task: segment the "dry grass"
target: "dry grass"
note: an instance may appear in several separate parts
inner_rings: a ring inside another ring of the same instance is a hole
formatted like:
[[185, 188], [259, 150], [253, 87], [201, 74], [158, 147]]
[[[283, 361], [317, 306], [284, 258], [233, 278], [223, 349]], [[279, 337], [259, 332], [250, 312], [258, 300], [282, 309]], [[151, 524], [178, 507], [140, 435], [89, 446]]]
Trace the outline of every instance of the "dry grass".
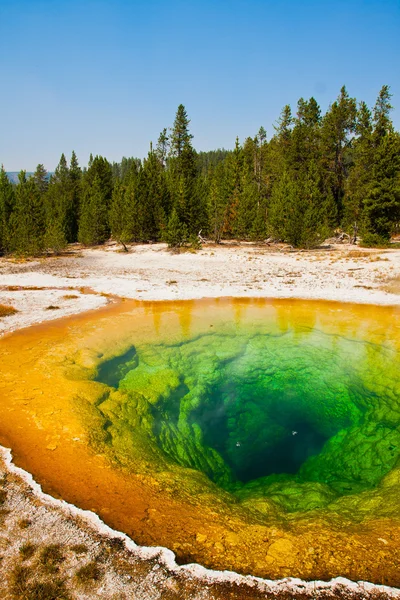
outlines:
[[28, 560], [33, 557], [36, 551], [37, 547], [35, 544], [28, 542], [21, 546], [19, 551], [22, 560]]
[[103, 577], [103, 573], [96, 561], [92, 561], [78, 569], [75, 576], [79, 583], [79, 584], [84, 585], [90, 584], [94, 581], [99, 581]]
[[0, 318], [16, 314], [18, 311], [13, 306], [0, 304]]
[[43, 548], [40, 555], [39, 560], [44, 570], [49, 573], [54, 573], [58, 572], [60, 564], [65, 560], [64, 553], [60, 545], [58, 544], [52, 544]]
[[86, 554], [89, 550], [86, 544], [75, 544], [70, 547], [70, 550], [77, 554]]
[[393, 294], [400, 294], [400, 275], [392, 277], [387, 277], [383, 285], [380, 288], [387, 292]]
[[346, 254], [346, 258], [369, 258], [372, 254], [372, 253], [368, 251], [355, 250], [351, 250]]
[[50, 580], [38, 580], [37, 575], [33, 569], [17, 564], [11, 572], [9, 577], [10, 589], [13, 600], [70, 600], [71, 597], [65, 586], [64, 580], [57, 578], [53, 578]]
[[67, 294], [61, 297], [65, 300], [67, 300], [78, 299], [79, 297], [79, 296], [72, 294]]
[[23, 518], [25, 519], [20, 519], [18, 522], [18, 526], [22, 529], [27, 529], [32, 523], [30, 519]]

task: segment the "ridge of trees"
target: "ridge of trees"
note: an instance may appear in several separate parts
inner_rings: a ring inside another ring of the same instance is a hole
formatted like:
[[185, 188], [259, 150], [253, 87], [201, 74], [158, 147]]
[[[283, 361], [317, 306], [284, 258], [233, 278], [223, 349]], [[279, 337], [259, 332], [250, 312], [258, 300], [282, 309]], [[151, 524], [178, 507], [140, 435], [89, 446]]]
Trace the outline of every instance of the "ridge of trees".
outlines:
[[345, 86], [323, 116], [315, 99], [299, 99], [295, 115], [288, 104], [283, 108], [270, 141], [263, 126], [254, 137], [248, 137], [242, 145], [237, 138], [233, 150], [220, 149], [209, 152], [196, 152], [185, 106], [179, 105], [172, 128], [161, 131], [155, 149], [152, 144], [145, 160], [124, 157], [120, 163], [111, 163], [102, 156], [90, 156], [88, 167], [81, 169], [74, 151], [68, 163], [63, 153], [55, 171], [50, 177], [41, 163], [29, 178], [23, 170], [19, 173], [17, 185], [10, 182], [3, 166], [0, 172], [0, 253], [35, 255], [45, 252], [59, 253], [68, 243], [78, 241], [86, 245], [102, 244], [111, 236], [126, 248], [129, 243], [165, 240], [171, 247], [197, 242], [199, 232], [218, 243], [229, 238], [259, 240], [271, 237], [301, 248], [315, 248], [339, 226], [352, 235], [357, 230], [368, 245], [385, 244], [400, 227], [400, 136], [389, 117], [392, 109], [390, 87], [383, 85], [372, 111], [366, 104], [350, 97]]

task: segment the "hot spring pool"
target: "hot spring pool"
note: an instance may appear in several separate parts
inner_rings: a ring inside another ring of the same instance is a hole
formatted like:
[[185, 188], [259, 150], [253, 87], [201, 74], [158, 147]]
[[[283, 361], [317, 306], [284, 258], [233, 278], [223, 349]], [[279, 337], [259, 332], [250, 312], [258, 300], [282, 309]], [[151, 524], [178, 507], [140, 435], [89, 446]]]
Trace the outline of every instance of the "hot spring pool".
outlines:
[[0, 342], [3, 366], [1, 441], [13, 447], [17, 462], [33, 473], [45, 489], [83, 507], [95, 510], [107, 523], [130, 534], [138, 543], [171, 547], [181, 562], [196, 561], [211, 567], [270, 577], [292, 576], [328, 578], [339, 575], [399, 586], [397, 566], [400, 556], [400, 328], [399, 309], [299, 301], [232, 300], [228, 299], [172, 303], [129, 302], [9, 336]]

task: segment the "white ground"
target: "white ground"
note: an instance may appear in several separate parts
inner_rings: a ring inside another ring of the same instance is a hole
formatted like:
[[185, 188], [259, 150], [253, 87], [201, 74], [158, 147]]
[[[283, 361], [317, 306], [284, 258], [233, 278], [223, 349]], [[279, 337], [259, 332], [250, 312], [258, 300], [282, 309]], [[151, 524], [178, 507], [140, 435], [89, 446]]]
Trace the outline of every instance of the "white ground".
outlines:
[[[400, 250], [369, 250], [347, 245], [336, 245], [312, 252], [289, 252], [280, 247], [256, 246], [252, 244], [208, 246], [197, 252], [171, 253], [164, 244], [134, 246], [129, 253], [121, 252], [115, 244], [96, 249], [73, 249], [68, 256], [20, 262], [9, 259], [0, 259], [0, 304], [12, 305], [18, 310], [18, 314], [0, 319], [0, 334], [43, 321], [99, 307], [108, 301], [101, 293], [146, 300], [189, 299], [224, 296], [321, 299], [360, 303], [400, 305], [400, 294], [389, 293], [383, 289], [385, 282], [398, 280], [400, 276]], [[92, 289], [95, 294], [82, 293], [78, 290], [83, 287]], [[78, 298], [66, 299], [65, 295], [74, 295]], [[14, 289], [36, 287], [45, 289]], [[59, 308], [47, 309], [48, 305]]]

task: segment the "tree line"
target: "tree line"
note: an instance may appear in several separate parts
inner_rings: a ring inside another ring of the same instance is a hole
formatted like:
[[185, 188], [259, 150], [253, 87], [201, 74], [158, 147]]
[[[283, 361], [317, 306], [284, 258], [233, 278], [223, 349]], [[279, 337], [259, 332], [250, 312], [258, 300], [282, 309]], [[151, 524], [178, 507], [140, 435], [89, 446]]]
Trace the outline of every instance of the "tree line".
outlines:
[[54, 174], [49, 177], [43, 165], [39, 164], [34, 174], [29, 177], [21, 170], [17, 185], [10, 182], [3, 166], [0, 173], [0, 252], [31, 255], [47, 252], [60, 253], [69, 243], [78, 241], [87, 246], [101, 244], [111, 237], [126, 247], [132, 242], [166, 241], [172, 247], [188, 244], [198, 246], [199, 234], [220, 243], [222, 239], [281, 240], [296, 247], [315, 248], [338, 227], [352, 235], [360, 232], [366, 245], [384, 245], [400, 226], [400, 135], [394, 129], [390, 114], [392, 109], [390, 89], [385, 84], [380, 91], [373, 109], [351, 97], [344, 86], [324, 115], [315, 99], [299, 99], [295, 115], [288, 104], [283, 108], [270, 141], [263, 126], [255, 137], [248, 137], [242, 145], [237, 138], [234, 149], [198, 153], [194, 148], [185, 106], [179, 105], [172, 128], [162, 130], [155, 148], [151, 145], [146, 159], [123, 158], [121, 162], [112, 164], [102, 156], [90, 157], [87, 168], [81, 169], [74, 151], [68, 163], [63, 153]]

